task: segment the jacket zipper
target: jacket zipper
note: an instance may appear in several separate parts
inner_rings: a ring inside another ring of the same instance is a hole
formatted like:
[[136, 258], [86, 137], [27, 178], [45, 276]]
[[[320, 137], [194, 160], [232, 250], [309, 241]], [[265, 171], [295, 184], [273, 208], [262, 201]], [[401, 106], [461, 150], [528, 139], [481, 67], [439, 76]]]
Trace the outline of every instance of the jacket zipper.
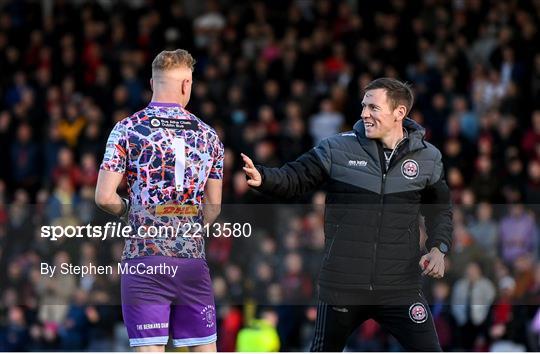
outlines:
[[377, 247], [379, 240], [382, 227], [382, 218], [384, 203], [384, 194], [386, 178], [387, 173], [385, 172], [382, 176], [380, 204], [378, 215], [378, 225], [376, 237], [373, 248], [373, 255], [372, 270], [371, 275], [370, 290], [374, 290], [374, 278], [376, 265], [377, 255]]
[[380, 237], [382, 226], [382, 218], [384, 206], [384, 195], [386, 178], [387, 174], [391, 167], [392, 158], [402, 143], [408, 139], [405, 137], [397, 143], [392, 152], [389, 160], [388, 167], [386, 167], [386, 159], [384, 162], [382, 161], [381, 166], [383, 169], [383, 171], [380, 194], [381, 195], [380, 200], [378, 216], [378, 225], [376, 237], [373, 247], [373, 257], [371, 277], [370, 284], [370, 290], [374, 290], [374, 279], [376, 266], [377, 256], [377, 247]]

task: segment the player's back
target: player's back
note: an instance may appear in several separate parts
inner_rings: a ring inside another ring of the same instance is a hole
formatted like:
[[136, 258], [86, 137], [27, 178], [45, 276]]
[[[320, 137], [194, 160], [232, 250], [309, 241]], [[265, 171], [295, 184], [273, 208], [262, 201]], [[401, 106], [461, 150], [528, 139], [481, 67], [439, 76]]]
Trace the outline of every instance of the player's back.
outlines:
[[[199, 258], [204, 257], [204, 245], [202, 237], [185, 237], [185, 224], [202, 225], [202, 204], [205, 186], [208, 178], [222, 179], [223, 147], [216, 133], [213, 129], [179, 105], [152, 102], [148, 107], [117, 123], [109, 138], [102, 168], [113, 171], [127, 173], [127, 182], [131, 205], [129, 220], [134, 232], [134, 237], [126, 241], [123, 258], [131, 258], [150, 255], [162, 255], [178, 257]], [[159, 231], [162, 237], [150, 236]], [[163, 230], [175, 232], [165, 234]]]

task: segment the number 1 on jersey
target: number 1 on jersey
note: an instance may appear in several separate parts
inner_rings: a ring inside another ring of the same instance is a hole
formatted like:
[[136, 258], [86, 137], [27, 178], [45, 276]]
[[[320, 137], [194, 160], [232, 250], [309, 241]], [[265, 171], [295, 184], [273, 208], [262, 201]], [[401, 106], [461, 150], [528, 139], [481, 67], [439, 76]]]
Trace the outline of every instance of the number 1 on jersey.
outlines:
[[183, 193], [184, 189], [185, 160], [186, 151], [185, 150], [185, 142], [183, 138], [178, 137], [173, 139], [172, 146], [173, 151], [175, 156], [175, 187], [177, 192]]

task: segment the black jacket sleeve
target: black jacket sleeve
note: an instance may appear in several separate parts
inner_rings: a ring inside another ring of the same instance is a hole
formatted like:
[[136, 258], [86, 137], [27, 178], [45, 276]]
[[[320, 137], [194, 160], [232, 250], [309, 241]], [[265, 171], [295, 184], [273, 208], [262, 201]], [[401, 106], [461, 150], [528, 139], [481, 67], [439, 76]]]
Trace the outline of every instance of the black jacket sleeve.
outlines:
[[287, 163], [279, 168], [268, 168], [260, 165], [256, 165], [257, 170], [262, 174], [262, 185], [255, 189], [263, 193], [276, 197], [288, 199], [294, 199], [316, 188], [324, 183], [328, 179], [330, 168], [330, 149], [328, 141], [326, 139], [316, 147], [307, 152], [294, 161]]
[[426, 247], [428, 251], [433, 247], [437, 247], [442, 243], [446, 244], [449, 251], [452, 245], [453, 224], [452, 217], [452, 210], [450, 198], [450, 192], [444, 177], [444, 171], [441, 159], [441, 155], [439, 151], [435, 163], [435, 170], [428, 186], [423, 190], [421, 199], [422, 203], [421, 211], [425, 218], [426, 231], [427, 235]]

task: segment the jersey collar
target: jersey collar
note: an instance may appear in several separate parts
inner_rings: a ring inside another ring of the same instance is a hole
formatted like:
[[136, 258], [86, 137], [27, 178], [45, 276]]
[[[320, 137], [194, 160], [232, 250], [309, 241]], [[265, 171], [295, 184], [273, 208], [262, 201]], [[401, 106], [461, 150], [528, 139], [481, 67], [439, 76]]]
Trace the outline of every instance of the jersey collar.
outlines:
[[161, 102], [157, 102], [153, 101], [148, 104], [149, 108], [150, 106], [157, 107], [169, 107], [173, 108], [174, 107], [181, 108], [183, 107], [179, 104], [177, 103]]

